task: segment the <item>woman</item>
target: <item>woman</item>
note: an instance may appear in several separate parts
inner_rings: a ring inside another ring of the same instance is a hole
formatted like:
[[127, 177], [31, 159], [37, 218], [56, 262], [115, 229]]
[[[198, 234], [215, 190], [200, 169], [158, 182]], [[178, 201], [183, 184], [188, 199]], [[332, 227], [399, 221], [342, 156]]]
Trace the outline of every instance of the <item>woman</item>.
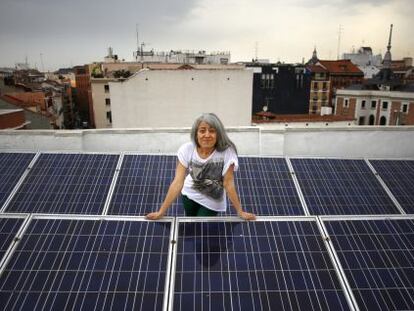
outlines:
[[[243, 211], [235, 188], [234, 179], [234, 172], [238, 167], [237, 151], [234, 143], [230, 140], [225, 131], [223, 124], [215, 114], [211, 113], [207, 113], [200, 116], [194, 123], [191, 132], [191, 142], [185, 144], [180, 147], [177, 154], [178, 158], [175, 177], [159, 210], [147, 215], [147, 219], [155, 220], [162, 217], [181, 191], [184, 208], [187, 216], [214, 216], [226, 210], [226, 192], [239, 217], [246, 220], [254, 220], [256, 215]], [[187, 176], [187, 170], [190, 172]]]

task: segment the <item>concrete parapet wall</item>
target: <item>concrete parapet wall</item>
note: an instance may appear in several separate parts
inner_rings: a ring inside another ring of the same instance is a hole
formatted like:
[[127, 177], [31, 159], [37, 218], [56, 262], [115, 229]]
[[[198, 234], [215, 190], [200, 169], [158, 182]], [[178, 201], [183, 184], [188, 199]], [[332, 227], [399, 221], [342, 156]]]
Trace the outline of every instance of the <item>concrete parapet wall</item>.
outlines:
[[[229, 128], [228, 133], [237, 146], [240, 155], [250, 155], [304, 157], [309, 156], [320, 157], [363, 158], [414, 158], [414, 127], [386, 127], [361, 126], [357, 127], [335, 128], [301, 128], [265, 129], [258, 127], [247, 127]], [[78, 130], [72, 131], [56, 130], [6, 130], [0, 131], [0, 151], [64, 151], [87, 152], [127, 152], [175, 154], [179, 146], [190, 139], [190, 128], [165, 128], [163, 129], [130, 129]]]

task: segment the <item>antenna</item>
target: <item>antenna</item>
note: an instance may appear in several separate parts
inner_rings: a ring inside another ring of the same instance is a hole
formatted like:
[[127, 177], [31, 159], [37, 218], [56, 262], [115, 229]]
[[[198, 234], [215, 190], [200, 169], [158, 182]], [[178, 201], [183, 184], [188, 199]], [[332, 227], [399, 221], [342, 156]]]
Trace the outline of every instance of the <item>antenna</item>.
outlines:
[[256, 40], [255, 45], [255, 59], [257, 62], [258, 58], [258, 43]]
[[43, 59], [42, 55], [44, 54], [40, 53], [40, 59], [42, 68], [42, 72], [45, 72], [44, 67]]
[[137, 49], [136, 60], [138, 59], [139, 49], [140, 48], [139, 41], [139, 25], [140, 24], [136, 23], [136, 35], [137, 45]]
[[340, 58], [340, 48], [341, 34], [343, 29], [341, 24], [339, 25], [338, 34], [338, 39], [337, 54], [337, 60], [341, 59]]

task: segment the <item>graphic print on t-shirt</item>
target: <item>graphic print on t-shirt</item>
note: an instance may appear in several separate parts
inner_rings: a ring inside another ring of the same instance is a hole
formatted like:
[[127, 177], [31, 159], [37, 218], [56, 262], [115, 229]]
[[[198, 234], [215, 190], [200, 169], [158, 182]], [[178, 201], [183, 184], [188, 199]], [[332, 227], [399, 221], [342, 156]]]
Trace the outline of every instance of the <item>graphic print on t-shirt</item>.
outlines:
[[221, 159], [212, 159], [202, 163], [195, 161], [191, 161], [190, 166], [190, 174], [194, 182], [193, 187], [196, 190], [216, 200], [221, 200], [223, 196], [223, 181], [222, 172], [224, 164], [224, 160], [220, 158]]

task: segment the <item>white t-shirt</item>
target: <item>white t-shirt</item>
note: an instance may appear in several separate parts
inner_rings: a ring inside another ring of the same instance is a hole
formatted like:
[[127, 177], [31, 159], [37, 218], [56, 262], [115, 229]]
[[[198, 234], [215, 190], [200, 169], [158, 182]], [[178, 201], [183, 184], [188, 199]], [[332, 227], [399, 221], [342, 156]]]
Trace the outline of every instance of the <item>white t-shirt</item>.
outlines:
[[226, 194], [223, 188], [223, 177], [231, 165], [234, 164], [234, 171], [238, 170], [238, 158], [233, 148], [228, 148], [222, 152], [215, 150], [208, 158], [204, 159], [199, 156], [195, 145], [191, 141], [180, 147], [177, 154], [179, 162], [190, 171], [186, 177], [181, 193], [189, 198], [207, 208], [218, 212], [222, 212], [226, 210]]

